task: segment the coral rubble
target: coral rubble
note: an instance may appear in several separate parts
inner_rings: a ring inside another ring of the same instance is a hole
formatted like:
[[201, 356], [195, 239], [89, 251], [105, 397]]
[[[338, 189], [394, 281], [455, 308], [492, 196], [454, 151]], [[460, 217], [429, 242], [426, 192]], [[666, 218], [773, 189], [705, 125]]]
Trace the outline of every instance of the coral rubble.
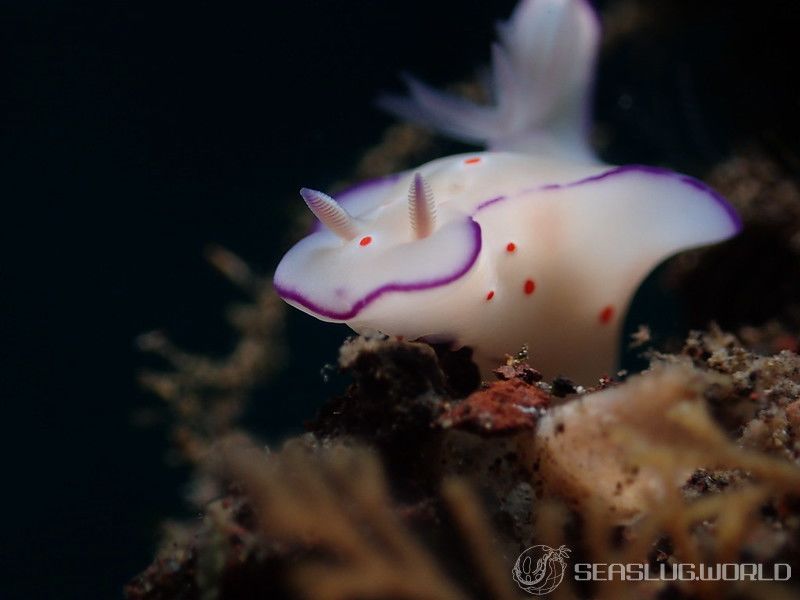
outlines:
[[[202, 478], [213, 479], [220, 494], [204, 506], [202, 523], [170, 527], [155, 562], [127, 586], [128, 599], [281, 597], [326, 598], [519, 598], [509, 574], [516, 554], [534, 543], [567, 544], [583, 562], [731, 562], [756, 557], [767, 565], [779, 560], [800, 569], [800, 427], [800, 358], [788, 350], [768, 357], [749, 351], [733, 336], [717, 329], [692, 334], [680, 354], [654, 354], [650, 370], [621, 382], [606, 382], [559, 400], [534, 369], [517, 360], [497, 369], [498, 380], [459, 397], [452, 390], [442, 360], [430, 346], [379, 337], [356, 338], [343, 345], [339, 364], [354, 380], [345, 394], [326, 403], [306, 434], [269, 453], [241, 431], [228, 431], [213, 440], [197, 466]], [[616, 582], [583, 589], [566, 580], [561, 590], [563, 597], [648, 597], [668, 589], [673, 597], [777, 597], [798, 592], [775, 584], [750, 585], [714, 582]]]

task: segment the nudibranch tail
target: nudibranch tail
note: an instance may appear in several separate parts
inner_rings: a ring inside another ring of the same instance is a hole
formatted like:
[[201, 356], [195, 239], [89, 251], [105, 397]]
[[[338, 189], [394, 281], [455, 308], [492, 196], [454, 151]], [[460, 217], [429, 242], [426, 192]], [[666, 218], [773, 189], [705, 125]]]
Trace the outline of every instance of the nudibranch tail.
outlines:
[[482, 106], [452, 95], [437, 91], [408, 77], [409, 98], [387, 96], [379, 99], [379, 104], [388, 111], [405, 119], [421, 123], [462, 141], [482, 144], [493, 150], [514, 150], [589, 161], [595, 160], [587, 141], [590, 91], [600, 34], [599, 20], [587, 0], [522, 0], [508, 22], [497, 25], [500, 42], [492, 49], [492, 94], [495, 106]]
[[358, 229], [353, 219], [346, 210], [342, 207], [332, 198], [324, 193], [306, 188], [301, 188], [300, 193], [311, 211], [319, 220], [323, 224], [334, 233], [341, 238], [347, 241], [354, 239], [358, 234]]
[[420, 173], [416, 173], [411, 184], [409, 191], [409, 214], [412, 230], [417, 239], [422, 239], [427, 237], [434, 231], [436, 223], [436, 208], [434, 196], [429, 186]]

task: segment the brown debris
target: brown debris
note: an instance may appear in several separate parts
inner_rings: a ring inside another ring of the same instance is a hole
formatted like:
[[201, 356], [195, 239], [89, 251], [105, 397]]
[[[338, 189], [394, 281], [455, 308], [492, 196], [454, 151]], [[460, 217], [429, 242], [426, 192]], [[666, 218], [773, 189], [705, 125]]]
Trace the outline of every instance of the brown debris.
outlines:
[[433, 145], [433, 134], [424, 128], [411, 124], [401, 123], [389, 127], [383, 135], [381, 141], [373, 147], [369, 149], [361, 159], [355, 169], [354, 179], [361, 180], [376, 178], [404, 170], [411, 163], [420, 162], [421, 157], [430, 152]]
[[647, 325], [640, 324], [635, 332], [630, 335], [629, 348], [638, 348], [652, 341], [652, 334], [650, 329]]
[[418, 500], [431, 492], [440, 444], [439, 434], [432, 425], [443, 409], [443, 402], [448, 399], [446, 378], [431, 347], [425, 344], [376, 336], [352, 338], [343, 345], [340, 352], [340, 368], [353, 377], [353, 383], [344, 395], [331, 400], [322, 407], [313, 421], [307, 424], [307, 428], [320, 438], [351, 438], [375, 446], [391, 470], [391, 477], [404, 492], [407, 500]]
[[[732, 562], [755, 556], [761, 561], [799, 562], [794, 541], [800, 532], [800, 471], [797, 466], [800, 358], [788, 352], [763, 357], [743, 348], [737, 338], [716, 328], [690, 336], [681, 355], [656, 355], [653, 370], [599, 391], [585, 391], [554, 406], [545, 382], [535, 381], [535, 370], [516, 360], [498, 369], [499, 380], [459, 401], [452, 398], [436, 353], [426, 345], [378, 337], [354, 339], [343, 347], [340, 365], [354, 376], [354, 386], [324, 409], [311, 434], [289, 441], [281, 451], [269, 454], [241, 435], [215, 443], [200, 477], [229, 492], [206, 505], [201, 524], [174, 529], [154, 563], [126, 588], [127, 597], [138, 600], [270, 597], [340, 599], [355, 597], [454, 598], [514, 598], [508, 570], [521, 550], [536, 543], [574, 548], [574, 560], [609, 562]], [[597, 598], [642, 598], [665, 592], [670, 584], [654, 581], [591, 587]], [[710, 582], [686, 582], [671, 591], [678, 597], [727, 597], [735, 590]], [[785, 595], [788, 588], [764, 586], [744, 596]], [[567, 580], [558, 590], [564, 598], [586, 597]]]
[[[468, 598], [461, 587], [446, 574], [426, 547], [411, 533], [398, 516], [381, 467], [374, 454], [366, 449], [336, 445], [320, 448], [300, 443], [288, 444], [279, 455], [268, 455], [247, 440], [239, 438], [225, 443], [222, 452], [224, 472], [241, 482], [253, 504], [259, 530], [264, 537], [297, 547], [305, 556], [304, 560], [286, 566], [285, 581], [303, 597], [318, 600], [346, 600], [352, 598], [406, 598], [459, 600]], [[507, 600], [517, 597], [510, 585], [498, 576], [496, 559], [492, 552], [491, 532], [483, 518], [478, 502], [464, 482], [454, 479], [444, 481], [444, 495], [463, 538], [475, 552], [479, 577], [493, 591], [492, 598]]]
[[213, 501], [206, 506], [200, 525], [192, 526], [169, 523], [164, 528], [165, 538], [153, 563], [125, 587], [125, 597], [131, 600], [170, 600], [220, 598], [235, 600], [252, 598], [252, 590], [270, 589], [277, 598], [286, 594], [279, 576], [291, 554], [290, 549], [274, 543], [266, 544], [256, 531], [254, 514], [248, 500], [238, 492]]
[[543, 378], [542, 374], [525, 363], [516, 362], [512, 364], [507, 364], [497, 368], [493, 372], [498, 379], [505, 380], [518, 379], [526, 383], [531, 384], [541, 381]]
[[249, 302], [234, 306], [227, 314], [228, 320], [239, 334], [238, 342], [230, 354], [221, 358], [213, 358], [184, 351], [176, 346], [161, 332], [152, 332], [141, 335], [137, 341], [140, 349], [158, 356], [164, 360], [170, 369], [162, 371], [149, 370], [142, 373], [139, 378], [141, 385], [163, 400], [176, 417], [172, 437], [182, 459], [192, 463], [201, 462], [214, 439], [232, 430], [252, 389], [282, 362], [281, 345], [276, 341], [282, 334], [284, 305], [276, 295], [269, 280], [255, 275], [243, 261], [232, 253], [220, 247], [211, 247], [208, 252], [208, 260], [224, 275], [253, 299]]
[[390, 439], [396, 432], [426, 430], [440, 409], [440, 400], [447, 395], [446, 378], [439, 366], [436, 355], [428, 344], [403, 341], [382, 336], [353, 338], [345, 342], [340, 351], [339, 366], [343, 371], [352, 375], [354, 381], [343, 397], [335, 398], [323, 407], [315, 420], [309, 424], [310, 431], [322, 436], [343, 436], [367, 437], [373, 440]]

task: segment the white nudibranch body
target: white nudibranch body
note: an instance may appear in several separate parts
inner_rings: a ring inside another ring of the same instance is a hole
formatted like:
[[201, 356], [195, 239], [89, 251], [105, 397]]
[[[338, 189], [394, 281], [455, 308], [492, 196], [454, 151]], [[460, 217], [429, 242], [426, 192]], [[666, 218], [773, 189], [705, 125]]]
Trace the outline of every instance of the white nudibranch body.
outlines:
[[679, 251], [724, 240], [739, 232], [740, 220], [725, 200], [700, 181], [663, 169], [638, 165], [615, 167], [603, 163], [592, 153], [587, 140], [589, 95], [599, 35], [597, 16], [585, 0], [522, 0], [508, 22], [499, 26], [500, 42], [492, 49], [495, 106], [478, 106], [433, 90], [410, 79], [410, 99], [384, 98], [383, 105], [396, 113], [466, 141], [483, 143], [489, 150], [438, 159], [412, 170], [358, 185], [333, 198], [306, 188], [300, 193], [323, 225], [291, 249], [279, 264], [273, 281], [281, 298], [321, 320], [347, 323], [354, 331], [377, 331], [410, 339], [431, 339], [472, 347], [477, 364], [488, 370], [527, 344], [532, 364], [548, 376], [563, 374], [585, 384], [615, 370], [622, 320], [635, 290], [655, 265]]

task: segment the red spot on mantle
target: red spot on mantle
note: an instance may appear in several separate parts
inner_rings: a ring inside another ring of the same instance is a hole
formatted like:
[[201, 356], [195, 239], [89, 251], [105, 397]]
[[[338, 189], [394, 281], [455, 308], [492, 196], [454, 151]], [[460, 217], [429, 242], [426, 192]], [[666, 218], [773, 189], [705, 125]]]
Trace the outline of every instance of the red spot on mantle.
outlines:
[[496, 293], [492, 290], [487, 293], [486, 298], [487, 301], [492, 300], [495, 294]]
[[614, 316], [615, 312], [614, 307], [610, 305], [608, 305], [601, 310], [599, 314], [599, 320], [601, 324], [606, 324], [610, 323]]
[[527, 279], [524, 284], [524, 293], [528, 295], [532, 294], [535, 290], [536, 286], [535, 282], [531, 279]]
[[506, 247], [506, 249], [508, 253], [512, 253], [515, 252], [516, 248], [516, 244], [512, 242], [509, 242]]
[[359, 241], [360, 246], [366, 246], [370, 244], [373, 240], [371, 236], [365, 236]]
[[479, 157], [472, 157], [474, 158], [469, 158], [465, 160], [464, 159], [464, 163], [468, 165], [477, 164], [481, 162], [481, 158]]

